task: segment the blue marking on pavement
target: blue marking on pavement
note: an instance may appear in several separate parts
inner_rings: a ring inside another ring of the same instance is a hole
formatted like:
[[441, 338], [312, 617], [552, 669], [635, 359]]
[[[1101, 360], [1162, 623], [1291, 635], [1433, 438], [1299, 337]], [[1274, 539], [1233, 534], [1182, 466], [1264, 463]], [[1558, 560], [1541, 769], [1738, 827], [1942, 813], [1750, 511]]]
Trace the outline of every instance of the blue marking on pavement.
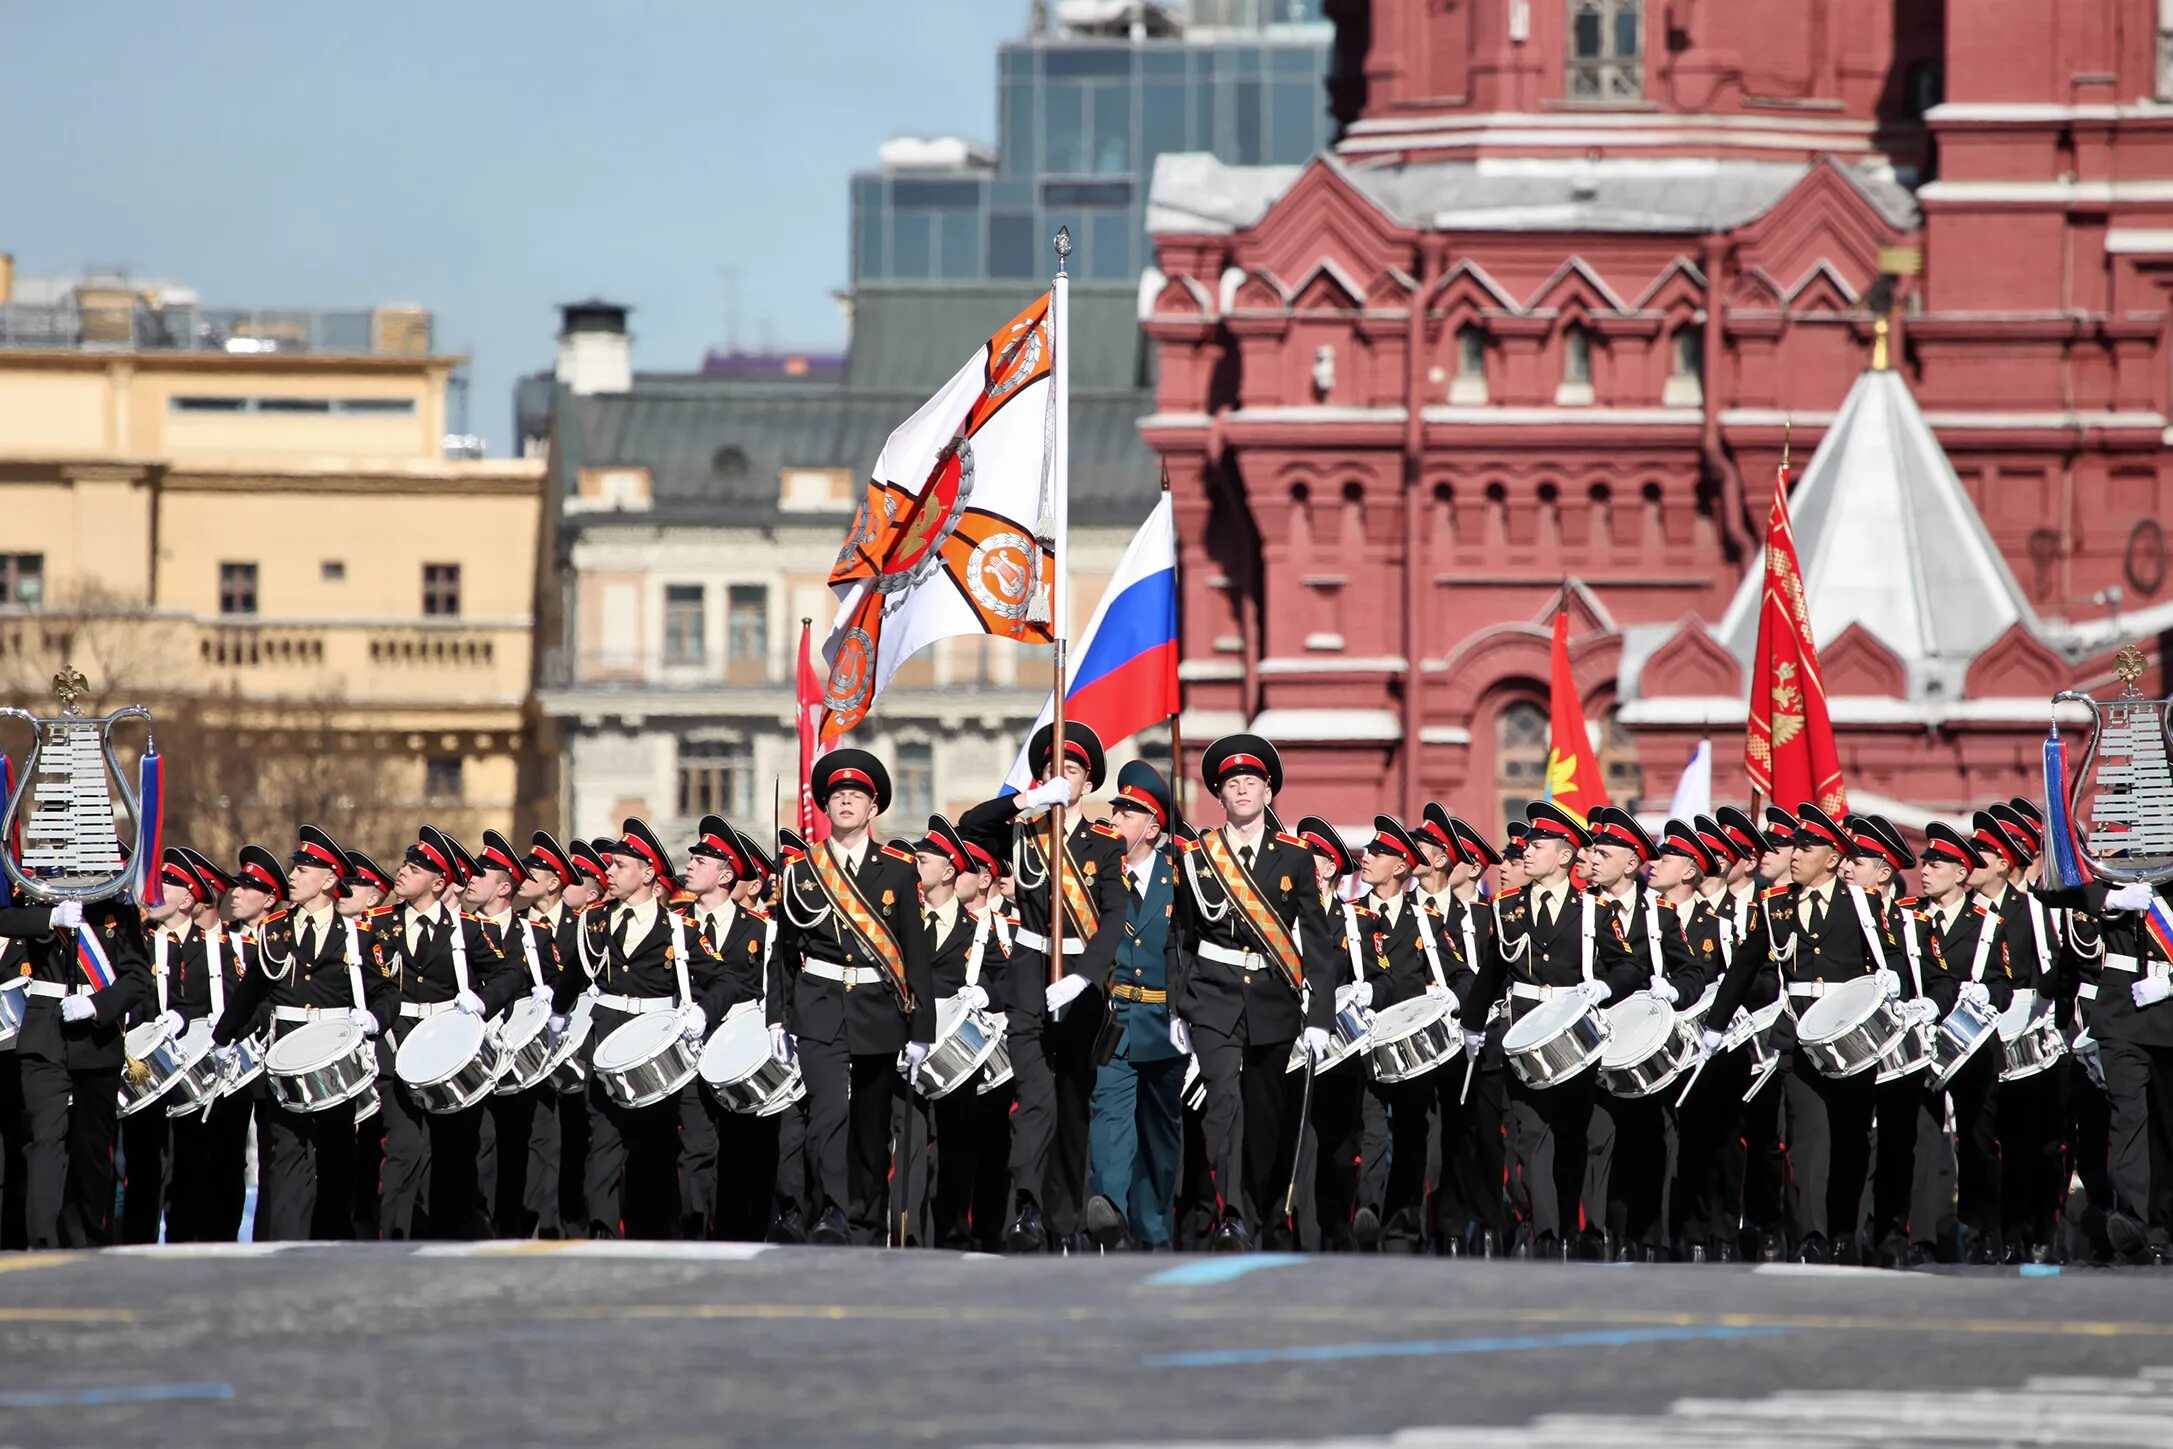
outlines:
[[0, 1408], [90, 1407], [184, 1400], [229, 1400], [236, 1396], [234, 1388], [230, 1383], [171, 1383], [121, 1387], [0, 1393]]
[[1303, 1254], [1255, 1254], [1211, 1257], [1158, 1273], [1146, 1280], [1152, 1286], [1197, 1286], [1217, 1284], [1233, 1280], [1255, 1271], [1285, 1266], [1306, 1261]]
[[254, 1241], [254, 1228], [258, 1204], [258, 1188], [253, 1185], [246, 1190], [243, 1220], [238, 1236], [238, 1241]]
[[1212, 1350], [1146, 1356], [1140, 1363], [1147, 1368], [1187, 1368], [1340, 1361], [1357, 1359], [1447, 1356], [1567, 1348], [1623, 1346], [1651, 1343], [1769, 1337], [1793, 1331], [1785, 1326], [1715, 1326], [1705, 1327], [1660, 1327], [1645, 1329], [1597, 1330], [1538, 1335], [1316, 1345], [1279, 1348]]
[[2024, 1264], [2018, 1269], [2021, 1277], [2047, 1277], [2058, 1276], [2062, 1270], [2059, 1265], [2032, 1264]]

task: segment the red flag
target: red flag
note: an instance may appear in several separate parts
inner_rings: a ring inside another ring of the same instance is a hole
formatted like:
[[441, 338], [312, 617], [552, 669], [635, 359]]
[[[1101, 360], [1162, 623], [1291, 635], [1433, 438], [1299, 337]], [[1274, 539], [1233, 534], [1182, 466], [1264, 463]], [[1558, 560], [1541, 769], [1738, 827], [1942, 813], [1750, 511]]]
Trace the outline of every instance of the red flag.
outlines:
[[1837, 819], [1847, 808], [1837, 749], [1821, 681], [1787, 501], [1788, 477], [1785, 465], [1778, 472], [1765, 552], [1765, 572], [1745, 746], [1745, 768], [1754, 788], [1785, 810], [1810, 801]]
[[1583, 823], [1594, 809], [1609, 803], [1603, 778], [1574, 683], [1568, 656], [1566, 613], [1558, 612], [1552, 634], [1550, 696], [1550, 743], [1547, 776], [1547, 798]]
[[798, 663], [795, 716], [800, 758], [797, 797], [798, 832], [811, 844], [825, 838], [828, 832], [827, 816], [816, 810], [809, 784], [813, 765], [820, 754], [817, 739], [818, 722], [824, 709], [825, 678], [815, 668], [811, 639], [811, 622], [803, 619], [803, 632]]

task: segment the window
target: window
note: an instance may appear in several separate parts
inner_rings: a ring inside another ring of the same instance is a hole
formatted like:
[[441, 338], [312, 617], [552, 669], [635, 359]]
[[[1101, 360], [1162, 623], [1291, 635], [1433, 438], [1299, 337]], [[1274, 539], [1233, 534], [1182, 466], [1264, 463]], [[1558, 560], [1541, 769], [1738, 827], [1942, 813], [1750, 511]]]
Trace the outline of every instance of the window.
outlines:
[[256, 563], [222, 562], [219, 566], [219, 612], [223, 615], [255, 615], [258, 611], [258, 588], [257, 567]]
[[1670, 338], [1670, 372], [1663, 389], [1663, 404], [1671, 406], [1694, 406], [1702, 403], [1702, 367], [1703, 329], [1694, 323], [1687, 323], [1675, 331]]
[[664, 662], [668, 665], [701, 665], [706, 659], [704, 622], [705, 606], [705, 589], [700, 585], [666, 585], [664, 592]]
[[0, 606], [36, 607], [43, 602], [43, 554], [0, 554]]
[[424, 794], [426, 803], [432, 805], [456, 804], [463, 799], [463, 763], [460, 757], [439, 756], [427, 758], [425, 764]]
[[933, 752], [930, 744], [909, 742], [899, 745], [896, 762], [894, 810], [908, 820], [922, 820], [933, 811]]
[[460, 566], [456, 564], [424, 564], [423, 569], [423, 614], [427, 617], [458, 617], [460, 613]]
[[1591, 333], [1582, 324], [1573, 324], [1563, 334], [1562, 379], [1557, 391], [1556, 401], [1558, 405], [1583, 405], [1593, 402], [1591, 359]]
[[178, 413], [226, 413], [343, 415], [413, 415], [416, 409], [416, 399], [387, 397], [319, 398], [292, 396], [175, 395], [169, 398], [169, 410]]
[[321, 564], [321, 579], [326, 582], [343, 582], [346, 574], [344, 561], [336, 560], [323, 560]]
[[1449, 402], [1459, 405], [1484, 405], [1488, 400], [1486, 369], [1486, 335], [1477, 324], [1467, 323], [1457, 330], [1456, 370], [1450, 386]]
[[754, 796], [752, 748], [744, 742], [722, 743], [681, 743], [678, 770], [678, 814], [690, 820], [712, 813], [745, 820], [752, 813]]
[[1641, 0], [1569, 0], [1570, 38], [1567, 95], [1573, 101], [1608, 102], [1642, 97], [1642, 33]]
[[1503, 708], [1496, 719], [1496, 784], [1501, 814], [1500, 825], [1524, 821], [1526, 807], [1531, 803], [1546, 798], [1549, 727], [1547, 711], [1530, 701], [1517, 701]]
[[762, 680], [767, 654], [767, 588], [759, 585], [732, 585], [727, 594], [727, 653], [730, 677], [736, 682], [758, 682]]

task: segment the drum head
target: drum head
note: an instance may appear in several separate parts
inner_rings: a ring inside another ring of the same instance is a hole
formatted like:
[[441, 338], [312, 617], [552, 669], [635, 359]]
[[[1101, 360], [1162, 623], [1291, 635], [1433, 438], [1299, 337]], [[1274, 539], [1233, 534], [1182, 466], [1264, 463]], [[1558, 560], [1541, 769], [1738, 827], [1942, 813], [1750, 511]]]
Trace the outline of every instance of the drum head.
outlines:
[[634, 1017], [613, 1030], [597, 1047], [592, 1063], [597, 1071], [618, 1072], [650, 1060], [680, 1032], [679, 1017], [675, 1012], [661, 1011]]
[[277, 1075], [293, 1075], [317, 1070], [352, 1051], [361, 1029], [343, 1017], [329, 1017], [306, 1023], [283, 1035], [273, 1043], [265, 1060], [266, 1069]]
[[128, 1031], [124, 1039], [124, 1049], [128, 1057], [140, 1060], [144, 1059], [166, 1042], [169, 1034], [167, 1026], [159, 1019], [135, 1027]]
[[551, 1005], [531, 997], [524, 997], [509, 1010], [505, 1024], [501, 1030], [501, 1041], [508, 1051], [516, 1051], [533, 1040], [544, 1031], [552, 1011]]
[[955, 995], [939, 999], [937, 1006], [937, 1016], [935, 1039], [939, 1041], [953, 1033], [966, 1016], [968, 1007]]
[[214, 1024], [208, 1016], [199, 1018], [189, 1023], [178, 1040], [178, 1048], [184, 1059], [193, 1062], [214, 1048], [212, 1039]]
[[1806, 1041], [1826, 1041], [1859, 1024], [1874, 1011], [1884, 994], [1877, 981], [1869, 976], [1839, 984], [1818, 999], [1799, 1018], [1799, 1038]]
[[1584, 1013], [1586, 1004], [1582, 997], [1568, 993], [1540, 1003], [1513, 1024], [1504, 1039], [1504, 1051], [1511, 1052], [1528, 1049], [1557, 1035]]
[[728, 1012], [725, 1022], [704, 1047], [700, 1060], [700, 1070], [703, 1077], [714, 1084], [742, 1080], [771, 1055], [767, 1029], [759, 1018]]
[[1372, 1039], [1375, 1043], [1400, 1040], [1441, 1017], [1445, 1011], [1443, 1004], [1422, 995], [1382, 1009], [1375, 1014], [1372, 1027]]
[[1709, 1014], [1717, 998], [1720, 983], [1716, 982], [1706, 988], [1699, 998], [1680, 1014], [1695, 1018], [1703, 1018]]
[[487, 1030], [483, 1018], [455, 1010], [425, 1020], [411, 1030], [396, 1054], [395, 1069], [399, 1079], [412, 1085], [430, 1085], [445, 1080], [474, 1058]]
[[1674, 1030], [1675, 1014], [1671, 1007], [1649, 996], [1635, 995], [1605, 1011], [1611, 1035], [1602, 1059], [1603, 1067], [1623, 1067], [1642, 1061], [1667, 1040]]
[[2036, 1002], [2018, 1000], [1999, 1016], [1997, 1025], [1999, 1034], [2003, 1042], [2011, 1043], [2019, 1039], [2028, 1029], [2036, 1011]]

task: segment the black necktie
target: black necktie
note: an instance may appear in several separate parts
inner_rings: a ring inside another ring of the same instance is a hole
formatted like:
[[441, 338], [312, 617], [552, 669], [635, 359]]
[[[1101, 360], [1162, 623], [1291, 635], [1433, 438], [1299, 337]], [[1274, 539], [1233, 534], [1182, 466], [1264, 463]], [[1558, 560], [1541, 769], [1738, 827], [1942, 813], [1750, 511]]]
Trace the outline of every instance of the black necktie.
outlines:
[[1243, 866], [1249, 873], [1252, 869], [1254, 862], [1254, 848], [1250, 845], [1245, 845], [1240, 848], [1240, 856]]
[[316, 951], [316, 939], [313, 921], [304, 920], [299, 942], [300, 959], [306, 963], [314, 962]]

